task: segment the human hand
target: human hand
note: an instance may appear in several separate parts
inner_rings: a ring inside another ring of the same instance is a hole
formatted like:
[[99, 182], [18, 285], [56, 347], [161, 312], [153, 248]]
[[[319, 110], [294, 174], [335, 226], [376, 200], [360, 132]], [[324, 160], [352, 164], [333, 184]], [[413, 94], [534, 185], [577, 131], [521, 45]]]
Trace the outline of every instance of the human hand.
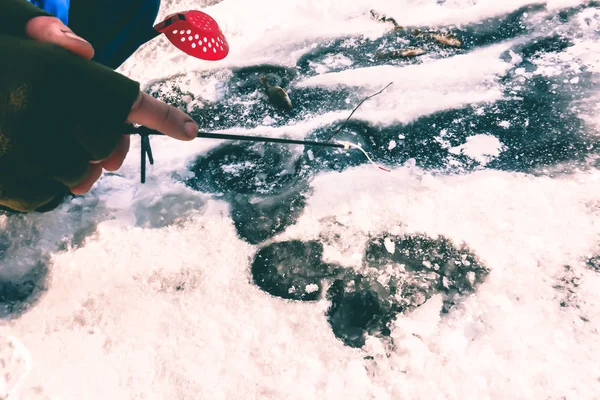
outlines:
[[[141, 91], [132, 107], [127, 119], [124, 123], [136, 123], [161, 132], [166, 135], [182, 141], [192, 140], [196, 137], [198, 129], [197, 124], [187, 115], [175, 107], [166, 104]], [[93, 58], [94, 50], [90, 43], [78, 36], [57, 18], [45, 16], [40, 16], [32, 19], [27, 23], [25, 31], [28, 37], [37, 41], [54, 44], [64, 48], [88, 60]], [[122, 135], [111, 153], [105, 158], [98, 160], [89, 160], [88, 170], [83, 179], [77, 185], [68, 187], [72, 194], [77, 195], [87, 193], [101, 176], [103, 171], [116, 171], [121, 167], [128, 153], [130, 145], [130, 135]]]

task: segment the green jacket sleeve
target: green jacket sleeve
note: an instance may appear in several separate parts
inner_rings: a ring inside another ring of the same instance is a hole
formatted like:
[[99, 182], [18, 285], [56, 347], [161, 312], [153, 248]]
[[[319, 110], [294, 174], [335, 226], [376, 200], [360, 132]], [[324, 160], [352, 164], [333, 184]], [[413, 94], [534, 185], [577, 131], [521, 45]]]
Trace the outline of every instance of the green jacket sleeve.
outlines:
[[16, 36], [25, 37], [25, 27], [28, 21], [33, 18], [39, 16], [51, 16], [49, 14], [25, 0], [0, 0], [0, 34], [6, 34]]
[[139, 94], [139, 84], [99, 64], [82, 58], [60, 47], [14, 36], [0, 35], [0, 45], [5, 59], [0, 65], [0, 205], [19, 211], [32, 211], [52, 205], [58, 205], [68, 188], [81, 182], [86, 173], [90, 160], [99, 160], [107, 157], [116, 146], [131, 108]]

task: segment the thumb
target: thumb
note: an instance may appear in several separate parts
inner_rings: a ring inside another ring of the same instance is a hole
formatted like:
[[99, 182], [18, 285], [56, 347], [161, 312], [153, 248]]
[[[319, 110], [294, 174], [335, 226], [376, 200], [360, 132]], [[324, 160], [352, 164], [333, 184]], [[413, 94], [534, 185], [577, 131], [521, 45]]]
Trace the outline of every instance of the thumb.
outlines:
[[93, 58], [94, 54], [94, 50], [91, 44], [80, 37], [74, 34], [72, 30], [65, 25], [57, 18], [45, 16], [40, 16], [32, 19], [26, 24], [26, 33], [28, 37], [37, 41], [54, 44], [64, 48], [84, 58], [89, 59]]
[[128, 123], [137, 123], [158, 131], [173, 138], [185, 141], [189, 141], [196, 138], [198, 133], [198, 126], [188, 115], [176, 108], [160, 101], [145, 93], [141, 92], [138, 97], [132, 108], [127, 120]]

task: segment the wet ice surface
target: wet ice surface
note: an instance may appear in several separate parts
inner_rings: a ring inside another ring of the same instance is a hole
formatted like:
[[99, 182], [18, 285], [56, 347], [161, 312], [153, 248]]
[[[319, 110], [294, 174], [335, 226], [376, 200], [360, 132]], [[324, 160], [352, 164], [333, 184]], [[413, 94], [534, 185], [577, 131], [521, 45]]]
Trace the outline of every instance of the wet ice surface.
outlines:
[[[454, 399], [483, 398], [564, 399], [600, 397], [598, 346], [600, 270], [597, 77], [600, 10], [596, 2], [554, 1], [544, 6], [522, 1], [323, 2], [319, 3], [262, 1], [251, 7], [238, 0], [226, 0], [206, 10], [219, 21], [234, 50], [223, 63], [208, 63], [187, 59], [159, 38], [144, 48], [125, 65], [122, 71], [144, 82], [147, 91], [191, 113], [204, 130], [327, 141], [361, 99], [394, 81], [393, 85], [361, 107], [334, 138], [359, 144], [392, 173], [378, 171], [357, 151], [199, 139], [189, 144], [153, 137], [156, 165], [148, 169], [148, 183], [139, 185], [138, 141], [121, 171], [106, 175], [90, 195], [72, 199], [48, 215], [2, 215], [0, 235], [0, 397], [19, 394], [23, 399], [300, 398]], [[287, 91], [294, 107], [289, 111], [274, 107], [259, 81], [264, 75]], [[452, 32], [463, 42], [458, 48], [431, 40], [430, 32]], [[370, 8], [394, 17], [404, 30], [371, 19]], [[411, 47], [424, 49], [426, 54], [407, 58], [389, 57], [392, 52]], [[198, 6], [183, 1], [163, 4], [162, 14]]]
[[368, 242], [360, 273], [348, 271], [337, 265], [325, 263], [322, 259], [323, 245], [315, 241], [308, 242], [292, 241], [274, 243], [259, 250], [253, 261], [251, 270], [254, 283], [269, 294], [286, 299], [305, 301], [314, 301], [323, 298], [323, 288], [328, 287], [326, 297], [331, 302], [327, 316], [335, 335], [349, 346], [360, 347], [365, 344], [365, 335], [390, 336], [389, 324], [400, 312], [409, 312], [420, 306], [437, 293], [444, 293], [444, 306], [440, 312], [446, 313], [462, 296], [474, 293], [476, 285], [481, 284], [489, 272], [468, 250], [455, 248], [451, 241], [444, 238], [435, 239], [420, 235], [401, 237], [384, 235]]

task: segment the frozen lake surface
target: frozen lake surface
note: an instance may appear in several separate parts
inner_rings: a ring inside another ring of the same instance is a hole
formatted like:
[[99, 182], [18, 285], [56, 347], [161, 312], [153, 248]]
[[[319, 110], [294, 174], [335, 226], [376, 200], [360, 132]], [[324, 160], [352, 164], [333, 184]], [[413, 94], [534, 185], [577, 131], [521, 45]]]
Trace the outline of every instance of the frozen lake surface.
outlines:
[[[389, 173], [373, 167], [360, 152], [198, 139], [191, 143], [152, 137], [156, 164], [148, 169], [148, 182], [139, 184], [139, 140], [134, 139], [128, 160], [118, 173], [105, 174], [93, 191], [43, 215], [0, 215], [0, 398], [19, 399], [458, 399], [600, 399], [600, 176], [599, 143], [600, 3], [587, 1], [557, 0], [541, 3], [525, 0], [287, 0], [226, 0], [201, 9], [217, 19], [232, 48], [225, 61], [209, 62], [189, 58], [160, 37], [142, 47], [120, 70], [143, 83], [144, 90], [191, 113], [203, 130], [326, 141], [362, 99], [393, 82], [384, 92], [364, 103], [335, 138], [361, 144]], [[294, 107], [289, 112], [272, 106], [259, 82], [264, 75], [286, 89]], [[173, 12], [202, 7], [196, 0], [164, 1], [160, 18]], [[411, 47], [425, 50], [419, 57], [400, 57], [397, 52]], [[371, 10], [395, 19], [402, 29], [373, 18]], [[438, 34], [460, 39], [460, 47], [440, 42]]]

